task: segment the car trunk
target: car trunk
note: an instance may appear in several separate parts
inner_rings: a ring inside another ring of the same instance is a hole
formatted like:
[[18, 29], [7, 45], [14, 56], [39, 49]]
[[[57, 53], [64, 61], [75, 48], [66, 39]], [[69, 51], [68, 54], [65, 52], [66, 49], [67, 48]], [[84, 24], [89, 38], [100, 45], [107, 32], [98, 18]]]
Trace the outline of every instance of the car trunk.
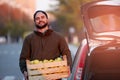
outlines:
[[85, 66], [83, 73], [83, 80], [120, 80], [120, 3], [108, 0], [108, 1], [95, 2], [84, 5], [81, 9], [83, 19], [86, 30], [86, 36], [89, 47], [89, 52], [86, 57]]
[[86, 80], [120, 80], [120, 46], [113, 44], [114, 45], [107, 47], [109, 46], [104, 45], [106, 46], [102, 46], [95, 48], [91, 53], [89, 57], [88, 55], [87, 65], [86, 70], [87, 76], [86, 74], [87, 78]]

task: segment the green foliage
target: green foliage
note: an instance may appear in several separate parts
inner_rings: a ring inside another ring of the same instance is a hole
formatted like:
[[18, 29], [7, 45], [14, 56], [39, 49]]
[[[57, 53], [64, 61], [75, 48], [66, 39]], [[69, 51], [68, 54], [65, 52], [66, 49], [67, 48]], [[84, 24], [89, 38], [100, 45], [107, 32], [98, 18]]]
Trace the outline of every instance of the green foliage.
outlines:
[[81, 14], [80, 9], [81, 5], [87, 2], [91, 1], [93, 0], [58, 0], [59, 2], [59, 6], [58, 4], [59, 8], [57, 9], [55, 9], [57, 10], [52, 12], [56, 15], [57, 19], [57, 24], [59, 28], [60, 26], [60, 30], [65, 32], [66, 34], [67, 32], [70, 26], [71, 28], [71, 26], [76, 27], [74, 28], [78, 31], [80, 31], [83, 26], [83, 23], [81, 19]]
[[0, 4], [0, 10], [3, 12], [0, 12], [0, 19], [1, 17], [0, 22], [0, 35], [5, 36], [9, 33], [11, 37], [16, 38], [16, 37], [20, 37], [21, 36], [22, 37], [24, 33], [25, 32], [31, 30], [32, 30], [33, 26], [32, 20], [26, 15], [28, 14], [26, 14], [19, 9], [18, 8], [14, 8], [10, 6], [7, 4]]
[[28, 25], [22, 24], [18, 22], [14, 23], [16, 22], [10, 21], [7, 23], [6, 24], [6, 28], [3, 30], [6, 31], [6, 34], [9, 32], [11, 36], [11, 37], [15, 38], [19, 36], [23, 36], [23, 33], [29, 30], [27, 27], [30, 27]]

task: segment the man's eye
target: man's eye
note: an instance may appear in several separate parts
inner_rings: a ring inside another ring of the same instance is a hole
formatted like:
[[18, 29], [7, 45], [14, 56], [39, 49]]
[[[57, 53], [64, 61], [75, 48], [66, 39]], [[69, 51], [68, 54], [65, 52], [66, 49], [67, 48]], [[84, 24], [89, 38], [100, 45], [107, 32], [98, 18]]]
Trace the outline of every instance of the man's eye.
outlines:
[[35, 20], [39, 20], [41, 18], [38, 17], [36, 18], [35, 19]]

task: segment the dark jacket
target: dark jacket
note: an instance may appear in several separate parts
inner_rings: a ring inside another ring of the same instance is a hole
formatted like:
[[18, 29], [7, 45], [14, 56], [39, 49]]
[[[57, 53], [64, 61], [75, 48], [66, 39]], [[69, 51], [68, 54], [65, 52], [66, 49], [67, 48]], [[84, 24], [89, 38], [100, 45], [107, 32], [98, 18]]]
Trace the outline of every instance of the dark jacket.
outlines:
[[67, 55], [68, 62], [68, 66], [69, 64], [71, 67], [72, 61], [70, 51], [66, 42], [64, 38], [64, 37], [61, 36], [61, 35], [54, 31], [50, 29], [48, 30], [44, 33], [45, 34], [35, 31], [26, 37], [23, 44], [22, 50], [20, 55], [20, 59], [19, 63], [21, 71], [24, 72], [22, 71], [27, 71], [26, 67], [26, 63], [25, 60], [27, 59], [32, 60], [37, 59], [41, 60], [48, 59], [48, 60], [50, 59], [54, 59], [60, 56], [61, 55]]

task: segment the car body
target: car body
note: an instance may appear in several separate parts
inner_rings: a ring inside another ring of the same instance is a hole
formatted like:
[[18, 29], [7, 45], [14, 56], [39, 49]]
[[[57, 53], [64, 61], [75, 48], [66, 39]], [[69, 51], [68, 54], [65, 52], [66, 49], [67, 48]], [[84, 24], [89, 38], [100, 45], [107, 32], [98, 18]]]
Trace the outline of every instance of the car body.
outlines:
[[118, 0], [107, 0], [105, 1], [95, 1], [87, 3], [81, 6], [81, 15], [83, 19], [84, 25], [84, 32], [85, 36], [82, 40], [80, 45], [76, 53], [73, 64], [72, 73], [69, 79], [70, 80], [120, 80], [120, 1]]
[[0, 44], [6, 43], [7, 41], [5, 37], [4, 36], [0, 36]]

